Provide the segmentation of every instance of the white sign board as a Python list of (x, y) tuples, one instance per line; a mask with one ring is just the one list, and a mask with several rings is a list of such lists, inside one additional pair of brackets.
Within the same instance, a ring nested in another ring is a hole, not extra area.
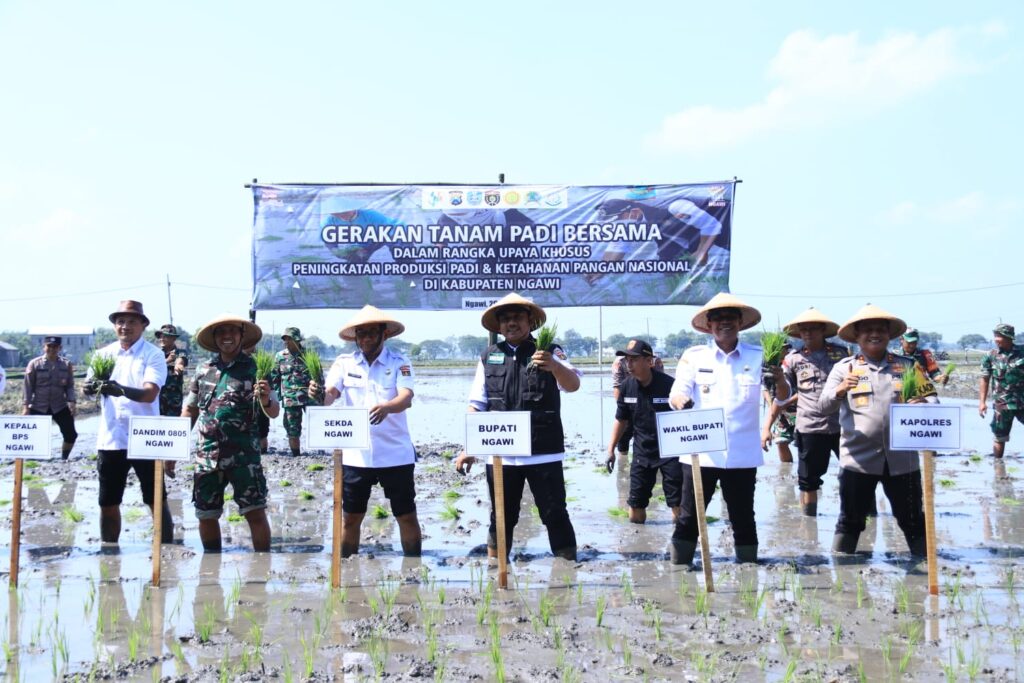
[(465, 449), (468, 456), (532, 456), (530, 412), (526, 411), (514, 411), (506, 412), (496, 411), (494, 412), (472, 412), (466, 414), (466, 432)]
[(342, 406), (306, 406), (306, 428), (308, 432), (308, 444), (311, 449), (341, 449), (345, 448), (365, 450), (370, 448), (370, 427), (368, 409)]
[(11, 459), (52, 459), (51, 441), (52, 417), (48, 416), (0, 416), (0, 457)]
[(189, 417), (151, 416), (131, 416), (129, 422), (128, 449), (128, 457), (132, 459), (182, 461), (188, 461), (190, 457), (190, 442), (191, 422)]
[(961, 446), (961, 408), (957, 406), (934, 404), (891, 404), (890, 409), (890, 447), (894, 450), (958, 451)]
[(728, 450), (724, 411), (721, 407), (712, 409), (672, 411), (656, 413), (660, 457), (673, 457), (697, 453), (707, 453)]

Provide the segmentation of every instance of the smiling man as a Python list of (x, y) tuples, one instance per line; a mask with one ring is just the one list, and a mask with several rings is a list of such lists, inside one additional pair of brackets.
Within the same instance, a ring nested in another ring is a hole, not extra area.
[(900, 399), (904, 372), (914, 372), (914, 359), (889, 353), (887, 348), (891, 340), (900, 336), (907, 329), (904, 321), (876, 306), (869, 304), (861, 309), (840, 328), (838, 334), (845, 341), (859, 344), (860, 352), (836, 363), (831, 370), (819, 399), (819, 408), (825, 416), (838, 412), (841, 431), (839, 484), (840, 510), (833, 542), (832, 552), (854, 554), (878, 485), (880, 482), (912, 555), (923, 556), (925, 552), (925, 533), (921, 476), (917, 453), (913, 451), (893, 451), (889, 445), (889, 406)]
[(74, 420), (76, 409), (76, 402), (72, 364), (60, 356), (62, 341), (61, 337), (55, 336), (44, 337), (44, 353), (30, 361), (26, 368), (24, 378), (24, 415), (50, 415), (58, 425), (63, 437), (61, 452), (62, 459), (67, 460), (77, 438)]
[[(115, 365), (109, 381), (95, 381), (90, 370), (87, 374), (84, 391), (86, 395), (100, 394), (102, 398), (100, 423), (97, 438), (101, 538), (104, 542), (117, 543), (121, 529), (120, 508), (129, 472), (133, 468), (139, 480), (143, 502), (153, 511), (155, 468), (153, 460), (128, 459), (127, 451), (130, 416), (159, 416), (158, 396), (166, 378), (166, 366), (163, 353), (142, 338), (149, 321), (140, 302), (126, 299), (109, 317), (118, 340), (94, 353), (115, 358)], [(165, 490), (162, 514), (162, 543), (173, 540), (173, 526)]]
[(232, 485), (234, 501), (249, 524), (254, 551), (270, 551), (271, 529), (265, 511), (267, 503), (267, 484), (261, 463), (256, 411), (261, 410), (272, 418), (279, 414), (280, 406), (267, 380), (256, 381), (256, 361), (242, 349), (257, 345), (263, 332), (253, 323), (238, 317), (222, 316), (205, 325), (196, 335), (196, 342), (203, 348), (216, 354), (199, 367), (190, 384), (181, 415), (190, 418), (193, 426), (199, 421), (199, 436), (196, 454), (196, 467), (193, 477), (193, 501), (204, 551), (217, 553), (222, 549), (219, 519), (223, 513), (225, 491), (228, 484)]
[[(670, 397), (671, 406), (679, 411), (692, 401), (694, 409), (723, 408), (725, 416), (728, 451), (700, 453), (701, 474), (706, 508), (719, 484), (727, 507), (735, 544), (736, 560), (741, 563), (758, 561), (758, 541), (754, 511), (754, 500), (757, 469), (764, 462), (759, 442), (759, 404), (762, 373), (762, 348), (739, 341), (739, 332), (752, 327), (760, 321), (760, 313), (731, 294), (719, 292), (692, 319), (693, 329), (712, 335), (711, 344), (688, 348), (680, 359)], [(681, 509), (671, 540), (670, 554), (673, 564), (692, 564), (699, 535), (696, 513), (693, 474), (689, 455), (681, 459), (683, 474)], [(790, 389), (779, 366), (771, 368), (776, 389), (776, 404), (783, 404), (789, 397)]]
[[(580, 386), (579, 372), (569, 363), (560, 347), (554, 344), (548, 349), (538, 349), (532, 332), (544, 324), (547, 316), (541, 306), (513, 292), (496, 302), (482, 313), (481, 324), (486, 330), (503, 335), (504, 341), (489, 346), (481, 356), (469, 395), (469, 412), (504, 411), (529, 411), (531, 423), (531, 456), (503, 457), (503, 476), (506, 548), (510, 552), (514, 528), (518, 522), (524, 488), (528, 483), (548, 534), (550, 550), (557, 557), (575, 561), (577, 556), (576, 536), (567, 510), (565, 483), (562, 466), (565, 448), (564, 433), (560, 413), (560, 392), (575, 392)], [(486, 473), (491, 506), (487, 549), (489, 557), (497, 557), (497, 542), (493, 466), (488, 463)], [(468, 472), (477, 459), (462, 452), (454, 464), (460, 473)]]
[[(339, 338), (357, 343), (358, 351), (338, 356), (327, 375), (324, 404), (328, 406), (335, 404), (368, 409), (370, 425), (370, 449), (343, 449), (343, 519), (341, 553), (345, 558), (359, 551), (361, 524), (365, 516), (373, 485), (380, 484), (398, 524), (404, 556), (417, 557), (421, 555), (422, 535), (416, 509), (414, 475), (416, 452), (411, 440), (405, 411), (411, 406), (414, 394), (414, 377), (411, 363), (407, 357), (385, 345), (385, 341), (402, 333), (404, 325), (377, 308), (367, 304), (339, 332)], [(319, 387), (311, 383), (310, 393), (319, 393)]]

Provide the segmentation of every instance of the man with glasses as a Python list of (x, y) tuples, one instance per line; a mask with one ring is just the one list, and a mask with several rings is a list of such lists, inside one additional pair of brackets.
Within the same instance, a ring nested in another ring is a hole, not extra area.
[[(153, 510), (155, 469), (153, 460), (127, 459), (129, 420), (131, 416), (159, 416), (159, 393), (166, 380), (167, 369), (163, 352), (142, 338), (149, 321), (143, 311), (143, 305), (138, 301), (124, 300), (109, 317), (118, 340), (98, 350), (97, 354), (114, 358), (115, 365), (109, 380), (93, 379), (91, 368), (86, 378), (85, 395), (102, 395), (102, 414), (97, 437), (101, 537), (104, 542), (117, 544), (121, 529), (120, 508), (129, 471), (134, 469), (140, 484), (143, 502)], [(173, 524), (165, 493), (162, 514), (162, 542), (171, 542), (173, 538)]]
[(72, 364), (60, 355), (63, 340), (57, 336), (46, 336), (44, 340), (44, 353), (30, 361), (25, 370), (23, 415), (50, 415), (59, 427), (63, 437), (61, 452), (62, 459), (67, 460), (77, 438), (75, 424), (76, 402)]
[[(699, 454), (706, 506), (719, 484), (728, 510), (738, 563), (757, 562), (758, 542), (754, 512), (754, 499), (757, 468), (764, 463), (759, 441), (759, 413), (762, 376), (762, 348), (739, 341), (739, 332), (757, 325), (761, 317), (758, 311), (730, 294), (718, 293), (693, 318), (692, 325), (697, 331), (712, 334), (711, 344), (688, 348), (680, 359), (670, 397), (672, 408), (680, 410), (693, 400), (693, 409), (723, 408), (728, 450)], [(671, 539), (670, 554), (673, 564), (692, 564), (699, 535), (696, 513), (692, 468), (686, 455), (682, 463), (683, 485), (680, 513)], [(772, 369), (776, 390), (775, 405), (783, 404), (789, 398), (790, 388), (778, 366)]]
[[(381, 486), (397, 522), (404, 556), (417, 557), (421, 555), (422, 535), (418, 520), (415, 498), (414, 473), (416, 454), (410, 435), (405, 411), (411, 406), (414, 393), (413, 367), (407, 357), (385, 345), (385, 341), (402, 333), (404, 325), (373, 306), (366, 305), (339, 331), (339, 338), (357, 343), (358, 350), (338, 357), (327, 374), (324, 404), (368, 408), (370, 425), (370, 446), (369, 450), (343, 449), (343, 520), (341, 552), (345, 558), (359, 551), (361, 523), (365, 516), (372, 488), (376, 483)], [(310, 393), (317, 394), (322, 389), (314, 383), (310, 385)]]

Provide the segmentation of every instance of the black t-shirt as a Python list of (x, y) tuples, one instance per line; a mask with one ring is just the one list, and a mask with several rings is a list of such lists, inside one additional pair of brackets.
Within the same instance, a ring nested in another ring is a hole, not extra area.
[(633, 425), (634, 435), (633, 445), (634, 457), (653, 462), (660, 461), (655, 413), (671, 411), (668, 396), (675, 380), (670, 376), (654, 369), (651, 381), (646, 387), (641, 386), (635, 378), (630, 376), (622, 383), (615, 416), (617, 420), (629, 421)]

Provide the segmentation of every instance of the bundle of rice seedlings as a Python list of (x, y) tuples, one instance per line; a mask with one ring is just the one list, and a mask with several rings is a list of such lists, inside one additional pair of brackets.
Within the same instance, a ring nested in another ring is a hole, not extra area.
[(319, 384), (323, 384), (323, 367), (321, 358), (319, 353), (313, 349), (305, 349), (302, 354), (301, 359), (310, 375), (311, 380)]
[(274, 355), (263, 349), (256, 349), (252, 355), (256, 365), (256, 377), (257, 381), (268, 379), (274, 366)]
[(901, 392), (900, 399), (902, 403), (907, 403), (918, 395), (920, 388), (920, 383), (918, 373), (918, 367), (916, 363), (903, 373)]
[(943, 373), (947, 379), (947, 380), (956, 369), (957, 366), (953, 363), (949, 363), (944, 370)]
[(88, 354), (86, 361), (87, 366), (91, 373), (93, 380), (98, 381), (105, 381), (110, 379), (112, 373), (116, 363), (116, 358), (112, 356), (103, 355), (95, 351)]
[(784, 332), (779, 330), (773, 331), (769, 331), (765, 330), (761, 336), (761, 344), (763, 351), (763, 364), (768, 367), (777, 366), (781, 363), (784, 349), (788, 342), (788, 335)]
[[(554, 342), (557, 331), (557, 323), (543, 326), (538, 332), (536, 346), (538, 350), (544, 351), (548, 351), (550, 347)], [(527, 367), (533, 368), (535, 363), (531, 360)]]

